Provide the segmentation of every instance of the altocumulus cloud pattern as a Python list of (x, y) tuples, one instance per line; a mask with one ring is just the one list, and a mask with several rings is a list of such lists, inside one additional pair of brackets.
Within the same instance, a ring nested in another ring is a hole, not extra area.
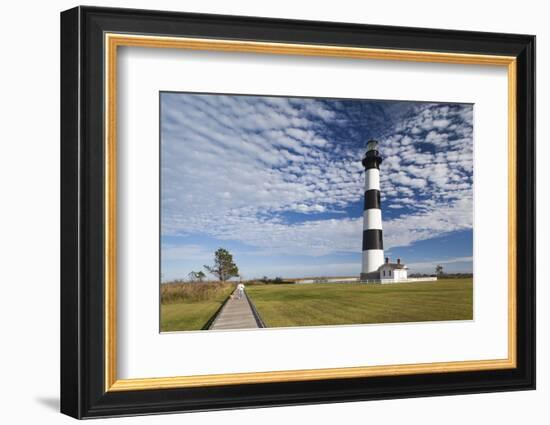
[[(360, 273), (363, 199), (363, 168), (360, 161), (369, 138), (378, 139), (383, 160), (381, 167), (381, 185), (385, 248), (397, 253), (405, 247), (416, 248), (408, 257), (417, 262), (418, 268), (430, 269), (435, 262), (462, 263), (471, 271), (473, 196), (473, 105), (392, 101), (322, 99), (178, 93), (162, 92), (161, 97), (161, 232), (163, 277), (170, 278), (184, 277), (191, 270), (199, 268), (211, 258), (212, 250), (221, 245), (232, 249), (246, 277), (269, 275), (301, 276)], [(444, 236), (446, 243), (438, 243)]]

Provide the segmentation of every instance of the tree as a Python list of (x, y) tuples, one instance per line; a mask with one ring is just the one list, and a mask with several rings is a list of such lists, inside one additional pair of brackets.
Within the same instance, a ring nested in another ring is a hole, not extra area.
[(196, 271), (191, 271), (188, 275), (190, 281), (193, 282), (197, 281), (202, 282), (206, 276), (204, 272), (201, 270), (202, 271), (194, 272)]
[(436, 275), (442, 275), (443, 273), (443, 266), (439, 264), (440, 265), (437, 265), (435, 269)]
[(234, 277), (239, 276), (239, 271), (237, 265), (234, 263), (232, 254), (227, 250), (223, 248), (219, 248), (214, 255), (214, 265), (212, 266), (204, 265), (204, 268), (210, 273), (217, 277), (221, 281), (226, 281)]

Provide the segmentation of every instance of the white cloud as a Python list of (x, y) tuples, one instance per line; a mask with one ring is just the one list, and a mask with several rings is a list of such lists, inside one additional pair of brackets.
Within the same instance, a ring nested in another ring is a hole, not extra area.
[(193, 244), (183, 245), (163, 244), (162, 249), (162, 256), (163, 260), (181, 260), (182, 258), (192, 262), (194, 260), (199, 261), (209, 261), (212, 257), (212, 252), (207, 250), (202, 246)]
[(429, 239), (443, 235), (450, 232), (461, 230), (471, 229), (473, 218), (471, 198), (462, 198), (453, 203), (445, 205), (438, 204), (428, 207), (426, 211), (413, 214), (405, 215), (395, 219), (384, 222), (384, 246), (387, 248), (407, 246), (417, 241)]
[(437, 119), (432, 122), (434, 127), (438, 127), (436, 128), (441, 129), (448, 127), (451, 122), (450, 120), (444, 119)]
[(426, 180), (421, 178), (413, 178), (401, 171), (396, 174), (392, 176), (392, 181), (398, 184), (401, 184), (405, 186), (410, 186), (416, 188), (422, 188), (426, 186)]
[[(292, 224), (285, 223), (272, 218), (260, 217), (253, 215), (245, 217), (228, 214), (221, 223), (207, 218), (193, 223), (199, 229), (204, 229), (209, 226), (208, 233), (222, 240), (237, 240), (270, 252), (278, 254), (323, 256), (335, 252), (361, 252), (362, 218), (350, 218), (315, 220)], [(407, 246), (415, 242), (441, 236), (450, 232), (472, 228), (472, 208), (471, 199), (464, 198), (451, 205), (437, 205), (422, 212), (402, 216), (398, 218), (384, 221), (384, 249)]]
[[(337, 119), (337, 113), (316, 100), (273, 98), (254, 98), (243, 96), (199, 96), (164, 94), (162, 101), (162, 234), (169, 235), (204, 233), (221, 240), (236, 240), (273, 253), (301, 254), (318, 256), (336, 252), (361, 252), (362, 217), (316, 220), (314, 213), (339, 212), (363, 197), (362, 145), (342, 146), (329, 139), (320, 123)], [(380, 139), (382, 152), (381, 183), (384, 201), (390, 208), (407, 212), (398, 218), (384, 221), (385, 243), (387, 248), (407, 245), (454, 231), (472, 228), (471, 174), (472, 170), (472, 118), (471, 109), (426, 104), (416, 108), (412, 115), (398, 124), (387, 137)], [(312, 215), (307, 221), (287, 224), (280, 216), (284, 211)], [(200, 251), (186, 254), (202, 255)]]

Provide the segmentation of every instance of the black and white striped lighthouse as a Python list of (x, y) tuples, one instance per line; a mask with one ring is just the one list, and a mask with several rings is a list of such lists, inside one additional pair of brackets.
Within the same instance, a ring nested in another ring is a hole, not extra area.
[(374, 279), (379, 279), (378, 268), (384, 264), (383, 238), (382, 231), (382, 220), (380, 200), (380, 171), (379, 167), (382, 160), (378, 150), (378, 142), (374, 140), (370, 140), (367, 144), (367, 150), (363, 159), (362, 163), (365, 169), (365, 185), (364, 200), (363, 223), (362, 267), (361, 280)]

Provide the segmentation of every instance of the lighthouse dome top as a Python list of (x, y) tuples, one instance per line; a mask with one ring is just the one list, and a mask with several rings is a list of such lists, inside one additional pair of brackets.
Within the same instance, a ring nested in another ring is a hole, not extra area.
[(378, 141), (372, 139), (368, 141), (367, 146), (367, 152), (372, 151), (378, 151)]
[(379, 166), (382, 161), (382, 157), (380, 155), (378, 151), (378, 141), (372, 139), (367, 142), (367, 149), (363, 158), (362, 163), (365, 169), (375, 168), (379, 169)]

